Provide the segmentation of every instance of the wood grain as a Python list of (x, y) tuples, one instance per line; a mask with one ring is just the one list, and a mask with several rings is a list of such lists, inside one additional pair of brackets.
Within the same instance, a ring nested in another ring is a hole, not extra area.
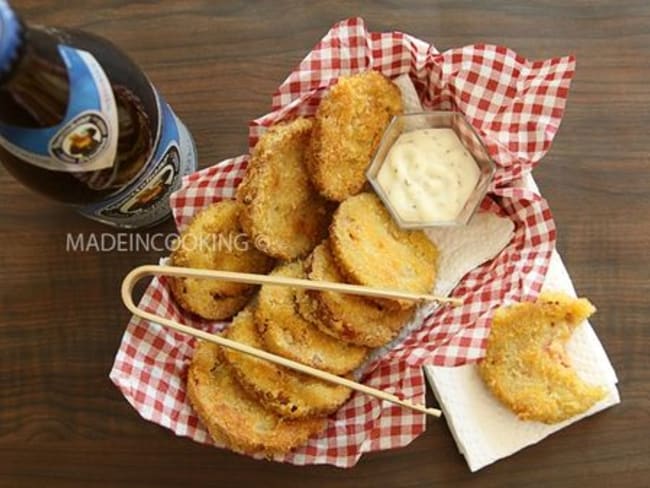
[[(252, 460), (175, 437), (165, 429), (141, 420), (107, 378), (128, 314), (119, 301), (119, 283), (133, 265), (157, 262), (160, 252), (69, 253), (65, 247), (66, 233), (113, 232), (28, 192), (0, 170), (0, 486), (234, 486), (456, 486), (644, 486), (649, 478), (650, 370), (647, 366), (650, 346), (650, 268), (647, 261), (650, 244), (650, 6), (646, 0), (595, 0), (522, 2), (497, 0), (343, 2), (253, 1), (214, 2), (207, 0), (136, 2), (100, 0), (23, 0), (13, 2), (31, 22), (83, 28), (112, 39), (140, 64), (194, 134), (203, 167), (246, 150), (246, 122), (268, 110), (273, 90), (335, 21), (350, 16), (363, 16), (371, 30), (403, 30), (435, 44), (440, 50), (475, 42), (503, 43), (530, 59), (575, 53), (578, 67), (561, 131), (534, 175), (554, 212), (559, 231), (558, 246), (579, 291), (599, 307), (593, 323), (618, 372), (623, 404), (553, 435), (544, 442), (474, 474), (470, 474), (444, 422), (429, 420), (427, 431), (406, 448), (364, 456), (357, 467), (347, 471), (325, 466), (301, 468)], [(147, 232), (172, 232), (171, 223)]]

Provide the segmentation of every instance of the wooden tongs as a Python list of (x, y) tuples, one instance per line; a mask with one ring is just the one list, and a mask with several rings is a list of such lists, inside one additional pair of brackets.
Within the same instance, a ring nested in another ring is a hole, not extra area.
[(132, 298), (132, 291), (137, 282), (147, 276), (165, 276), (216, 279), (224, 281), (261, 285), (265, 284), (287, 286), (298, 288), (331, 291), (380, 298), (410, 300), (418, 302), (429, 301), (456, 306), (462, 303), (459, 299), (442, 297), (426, 294), (420, 294), (355, 285), (268, 275), (156, 265), (143, 265), (131, 270), (123, 281), (121, 291), (122, 300), (129, 311), (141, 318), (162, 325), (179, 332), (268, 361), (329, 382), (344, 386), (356, 391), (435, 417), (441, 417), (441, 410), (405, 401), (396, 396), (351, 380), (282, 357), (257, 348), (228, 339), (219, 335), (209, 333), (143, 310), (137, 307)]

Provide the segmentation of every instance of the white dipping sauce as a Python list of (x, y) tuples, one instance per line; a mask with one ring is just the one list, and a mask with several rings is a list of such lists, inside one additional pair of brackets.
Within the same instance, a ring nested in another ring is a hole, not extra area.
[(394, 210), (404, 221), (417, 222), (450, 221), (456, 218), (464, 206), (479, 180), (480, 171), (472, 156), (459, 139), (453, 130), (449, 128), (417, 130), (400, 135), (389, 151), (377, 175), (377, 181), (388, 197)]

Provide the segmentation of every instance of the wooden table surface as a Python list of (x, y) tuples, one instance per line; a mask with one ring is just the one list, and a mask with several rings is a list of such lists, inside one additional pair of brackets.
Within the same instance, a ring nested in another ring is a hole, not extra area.
[[(650, 345), (650, 251), (650, 4), (645, 0), (599, 0), (526, 2), (457, 0), (453, 1), (315, 2), (284, 1), (268, 2), (190, 0), (158, 2), (17, 0), (13, 3), (31, 22), (82, 28), (110, 38), (128, 52), (145, 70), (195, 136), (202, 167), (246, 151), (247, 121), (268, 111), (273, 90), (336, 20), (358, 15), (365, 18), (370, 30), (402, 30), (435, 44), (439, 50), (477, 42), (503, 43), (531, 59), (574, 53), (578, 66), (562, 128), (535, 176), (553, 210), (559, 231), (558, 246), (580, 294), (589, 297), (600, 310), (592, 321), (619, 375), (622, 404), (573, 426), (537, 445), (471, 475), (444, 421), (429, 420), (426, 432), (406, 448), (364, 456), (356, 467), (347, 471), (327, 466), (304, 468), (258, 461), (194, 443), (140, 418), (107, 378), (128, 316), (117, 295), (122, 278), (132, 266), (157, 261), (160, 252), (66, 253), (66, 233), (114, 232), (25, 190), (0, 168), (0, 486), (279, 486), (493, 486), (648, 486), (650, 475), (650, 369), (647, 362)], [(171, 222), (149, 232), (172, 232)]]

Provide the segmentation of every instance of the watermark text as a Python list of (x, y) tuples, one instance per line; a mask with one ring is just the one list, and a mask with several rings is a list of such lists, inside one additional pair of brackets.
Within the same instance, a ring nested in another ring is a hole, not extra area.
[(65, 248), (67, 252), (81, 253), (86, 252), (116, 252), (120, 253), (135, 252), (174, 252), (180, 245), (186, 252), (210, 253), (221, 252), (246, 252), (254, 246), (264, 248), (265, 243), (262, 238), (257, 242), (253, 243), (245, 233), (213, 234), (204, 234), (199, 236), (189, 233), (185, 235), (158, 233), (137, 233), (121, 232), (115, 233), (103, 232), (101, 233), (70, 233), (66, 234)]

